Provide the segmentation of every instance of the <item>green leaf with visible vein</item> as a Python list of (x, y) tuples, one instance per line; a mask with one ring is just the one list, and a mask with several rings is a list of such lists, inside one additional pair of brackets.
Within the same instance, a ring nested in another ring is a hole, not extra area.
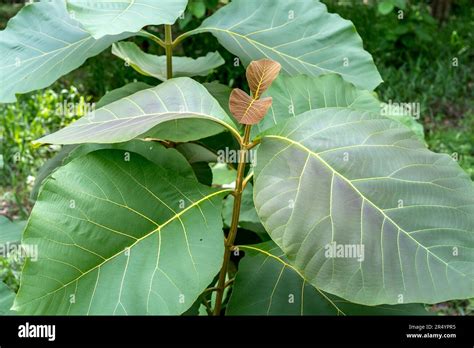
[(367, 306), (354, 304), (320, 290), (309, 284), (302, 274), (290, 264), (287, 258), (278, 246), (274, 242), (271, 241), (255, 245), (239, 245), (239, 250), (245, 252), (245, 256), (239, 263), (239, 269), (236, 276), (231, 297), (225, 314), (232, 315), (426, 315), (427, 312), (422, 304), (417, 304), (374, 306)]
[[(134, 42), (120, 42), (113, 44), (112, 53), (122, 59), (140, 73), (147, 76), (151, 76), (163, 81), (167, 80), (167, 69), (166, 56), (159, 56), (143, 52)], [(212, 72), (212, 70), (220, 66), (225, 62), (219, 53), (215, 52), (209, 53), (205, 56), (194, 59), (187, 57), (181, 57), (177, 56), (173, 57), (172, 65), (173, 71), (173, 77), (183, 77), (206, 76)]]
[(302, 0), (293, 2), (268, 0), (253, 1), (241, 0), (233, 0), (230, 4), (225, 6), (203, 22), (199, 28), (185, 34), (184, 36), (205, 32), (211, 32), (226, 49), (240, 58), (246, 66), (253, 60), (268, 58), (279, 62), (282, 66), (282, 70), (290, 75), (305, 74), (311, 76), (315, 76), (327, 73), (338, 73), (347, 81), (365, 89), (373, 90), (382, 81), (370, 54), (363, 49), (362, 41), (351, 22), (343, 19), (337, 15), (328, 13), (325, 5), (315, 0)]
[(358, 89), (351, 83), (344, 81), (340, 75), (334, 74), (329, 74), (316, 77), (302, 75), (292, 76), (280, 75), (273, 83), (267, 92), (264, 93), (262, 97), (272, 97), (273, 101), (271, 108), (267, 115), (253, 130), (255, 135), (277, 124), (310, 110), (322, 108), (335, 107), (344, 107), (357, 110), (379, 112), (380, 110), (380, 103), (376, 96), (371, 92)]
[(184, 142), (199, 139), (219, 133), (226, 129), (237, 134), (232, 122), (225, 112), (218, 103), (201, 84), (189, 78), (183, 77), (169, 80), (153, 88), (142, 90), (130, 96), (111, 103), (88, 114), (69, 126), (57, 132), (37, 140), (36, 143), (66, 144), (89, 143), (113, 143), (127, 141), (137, 137), (145, 138), (149, 137)]
[(101, 52), (115, 42), (131, 36), (130, 32), (115, 36), (106, 36), (98, 40), (94, 39), (78, 22), (69, 17), (64, 1), (46, 2), (34, 3), (23, 7), (17, 15), (9, 21), (6, 29), (0, 32), (0, 55), (2, 59), (0, 65), (0, 102), (15, 102), (15, 93), (25, 93), (51, 85), (57, 79), (83, 64), (87, 58), (94, 56)]
[(217, 190), (198, 184), (196, 180), (179, 176), (176, 172), (150, 162), (139, 155), (132, 153), (128, 159), (121, 150), (102, 150), (79, 157), (55, 171), (43, 186), (24, 233), (22, 242), (38, 246), (38, 261), (28, 259), (23, 269), (21, 285), (13, 309), (26, 314), (181, 314), (189, 308), (218, 272), (223, 256), (223, 239), (220, 209), (223, 197), (230, 190)]
[(330, 108), (310, 111), (267, 131), (258, 150), (258, 161), (255, 171), (254, 200), (258, 214), (271, 237), (287, 255), (291, 263), (312, 284), (323, 290), (353, 302), (371, 305), (406, 303), (435, 303), (452, 299), (474, 297), (474, 187), (469, 177), (450, 156), (433, 153), (417, 140), (415, 134), (391, 119), (355, 110)]
[(184, 11), (188, 0), (94, 0), (66, 0), (68, 9), (72, 17), (79, 21), (95, 38), (100, 38), (107, 35), (112, 35), (119, 34), (126, 31), (131, 32), (137, 32), (147, 25), (173, 24), (176, 20)]

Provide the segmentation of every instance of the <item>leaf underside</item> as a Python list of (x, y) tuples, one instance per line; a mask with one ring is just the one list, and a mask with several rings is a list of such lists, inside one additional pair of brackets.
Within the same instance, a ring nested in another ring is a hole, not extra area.
[(125, 31), (132, 32), (137, 32), (145, 26), (148, 25), (173, 24), (186, 8), (187, 0), (92, 0), (67, 0), (67, 7), (72, 16), (80, 22), (96, 38), (100, 38), (107, 35), (112, 35), (119, 34)]
[(266, 58), (279, 62), (284, 72), (290, 75), (303, 74), (313, 76), (330, 73), (338, 73), (346, 80), (364, 89), (373, 90), (382, 80), (373, 62), (372, 56), (363, 49), (362, 41), (351, 22), (343, 19), (337, 15), (328, 13), (325, 5), (317, 1), (309, 0), (302, 0), (294, 2), (284, 1), (264, 0), (256, 1), (234, 0), (205, 20), (202, 25), (189, 34), (195, 34), (205, 32), (211, 32), (224, 47), (237, 56), (247, 65), (253, 60)]
[[(162, 81), (167, 80), (167, 69), (166, 56), (158, 56), (151, 54), (144, 53), (134, 42), (120, 42), (113, 44), (112, 53), (123, 60), (130, 65), (141, 74), (154, 77)], [(209, 53), (205, 56), (195, 59), (187, 57), (173, 57), (172, 65), (173, 71), (173, 77), (183, 77), (206, 76), (212, 72), (216, 68), (224, 64), (224, 60), (217, 51)]]
[[(341, 108), (312, 110), (266, 132), (258, 151), (254, 199), (257, 211), (267, 231), (288, 257), (290, 261), (314, 286), (353, 302), (370, 305), (408, 303), (434, 303), (456, 298), (468, 298), (474, 296), (474, 188), (469, 178), (450, 156), (432, 153), (416, 139), (416, 135), (394, 121), (374, 114)], [(343, 248), (342, 254), (331, 254), (331, 242)], [(365, 248), (361, 263), (358, 250), (358, 246)]]
[(183, 77), (169, 80), (153, 88), (142, 90), (132, 95), (106, 105), (88, 114), (69, 126), (57, 132), (37, 140), (38, 143), (62, 144), (91, 143), (112, 143), (128, 141), (139, 136), (143, 138), (154, 138), (185, 142), (202, 138), (219, 133), (226, 129), (233, 129), (233, 123), (218, 103), (203, 86), (191, 79)]
[(0, 55), (2, 59), (0, 65), (0, 102), (15, 102), (15, 93), (25, 93), (49, 86), (60, 77), (82, 65), (87, 58), (97, 55), (116, 41), (131, 37), (131, 33), (124, 33), (114, 36), (106, 36), (97, 40), (82, 28), (80, 24), (69, 16), (64, 1), (34, 3), (23, 7), (17, 15), (9, 21), (6, 29), (0, 32)]

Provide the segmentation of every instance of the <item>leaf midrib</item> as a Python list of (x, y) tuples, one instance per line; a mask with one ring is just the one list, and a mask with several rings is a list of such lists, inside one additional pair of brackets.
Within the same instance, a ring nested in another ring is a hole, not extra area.
[[(138, 119), (155, 116), (170, 115), (176, 114), (180, 115), (184, 114), (192, 116), (188, 117), (181, 117), (180, 119), (191, 119), (195, 118), (206, 119), (212, 121), (221, 125), (232, 133), (237, 139), (240, 138), (240, 133), (230, 124), (225, 121), (218, 118), (214, 116), (200, 113), (190, 112), (181, 112), (177, 111), (173, 112), (167, 111), (166, 112), (160, 113), (145, 114), (131, 117), (116, 118), (98, 122), (90, 122), (82, 124), (73, 123), (68, 127), (63, 129), (64, 131), (68, 129), (74, 128), (85, 127), (95, 125), (107, 124), (112, 122), (116, 122), (126, 120), (131, 120)], [(33, 141), (33, 144), (38, 144), (45, 143), (41, 139), (49, 137), (54, 135), (57, 133), (52, 133), (41, 138)], [(175, 121), (179, 119), (169, 119), (164, 122)], [(161, 122), (154, 126), (164, 123)], [(146, 132), (152, 128), (145, 131)]]

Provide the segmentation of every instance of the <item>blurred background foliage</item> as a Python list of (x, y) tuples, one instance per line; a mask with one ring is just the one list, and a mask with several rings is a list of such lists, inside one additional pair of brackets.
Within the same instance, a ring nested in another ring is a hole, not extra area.
[[(424, 128), (426, 142), (430, 149), (455, 156), (469, 175), (474, 179), (474, 49), (474, 8), (472, 0), (426, 0), (422, 1), (404, 0), (323, 0), (330, 10), (353, 22), (363, 41), (365, 49), (371, 53), (384, 82), (375, 90), (382, 101), (420, 103), (420, 122)], [(135, 80), (155, 84), (156, 80), (142, 76), (106, 50), (98, 56), (91, 58), (79, 69), (65, 76), (47, 89), (20, 96), (15, 104), (0, 105), (0, 214), (13, 219), (26, 219), (32, 206), (29, 194), (38, 170), (45, 161), (57, 152), (58, 148), (49, 146), (33, 147), (31, 141), (63, 127), (83, 115), (84, 109), (76, 105), (86, 106), (99, 100), (107, 92)], [(196, 78), (201, 82), (219, 81), (230, 86), (245, 87), (243, 66), (235, 66), (235, 57), (220, 46), (215, 38), (208, 33), (187, 38), (175, 51), (175, 55), (184, 55), (196, 58), (212, 51), (219, 51), (226, 63), (208, 76)], [(197, 27), (207, 17), (226, 4), (229, 0), (190, 0), (187, 11), (174, 27), (174, 36)], [(430, 308), (440, 314), (451, 315), (473, 314), (474, 303), (471, 299), (435, 305)], [(24, 5), (24, 1), (0, 0), (0, 29), (5, 28), (8, 20)], [(145, 52), (163, 55), (163, 49), (143, 38), (133, 38)], [(162, 28), (150, 26), (146, 29), (162, 36)], [(73, 112), (64, 111), (70, 102), (77, 106)], [(8, 283), (12, 284), (13, 272), (8, 273)], [(8, 261), (0, 259), (0, 265)]]

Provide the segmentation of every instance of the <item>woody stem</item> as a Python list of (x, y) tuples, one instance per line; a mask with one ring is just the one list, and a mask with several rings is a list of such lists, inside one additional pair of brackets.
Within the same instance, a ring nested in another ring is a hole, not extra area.
[(244, 135), (239, 154), (236, 182), (235, 188), (233, 192), (234, 199), (232, 217), (229, 233), (225, 241), (225, 247), (223, 263), (220, 271), (218, 283), (216, 290), (216, 301), (213, 314), (216, 316), (220, 314), (222, 305), (223, 295), (226, 283), (226, 276), (230, 259), (231, 253), (233, 249), (237, 231), (240, 214), (241, 202), (244, 185), (244, 178), (246, 163), (246, 158), (248, 150), (251, 126), (246, 124), (245, 128)]

